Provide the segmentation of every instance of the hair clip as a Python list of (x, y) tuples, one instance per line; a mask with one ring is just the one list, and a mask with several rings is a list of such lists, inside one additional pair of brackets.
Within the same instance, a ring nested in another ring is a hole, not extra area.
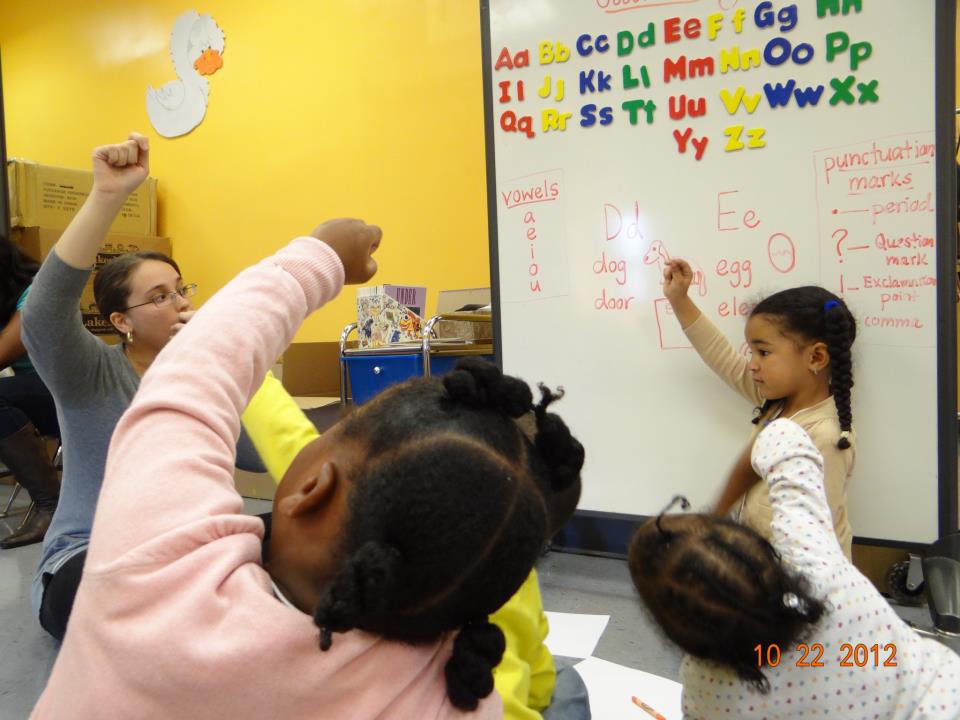
[(840, 434), (840, 438), (843, 439), (849, 439), (851, 435), (851, 432), (847, 430), (843, 430)]
[(660, 522), (663, 515), (667, 513), (673, 506), (679, 502), (682, 510), (686, 510), (691, 506), (685, 496), (677, 494), (670, 501), (656, 518), (655, 525), (662, 536), (666, 537), (670, 536), (661, 526)]
[(839, 301), (835, 300), (828, 300), (823, 307), (824, 311), (827, 311), (839, 306)]

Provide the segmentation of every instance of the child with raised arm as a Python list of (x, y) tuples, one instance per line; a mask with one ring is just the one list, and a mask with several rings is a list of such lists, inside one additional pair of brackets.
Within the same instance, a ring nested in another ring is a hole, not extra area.
[(960, 714), (960, 658), (946, 647), (913, 631), (840, 550), (824, 488), (823, 458), (807, 433), (796, 422), (778, 418), (761, 431), (752, 447), (752, 467), (768, 488), (773, 509), (772, 543), (750, 528), (728, 518), (702, 514), (662, 514), (642, 525), (633, 538), (629, 553), (631, 576), (643, 602), (665, 634), (688, 654), (681, 666), (684, 719), (693, 720), (724, 718), (782, 720), (797, 718), (842, 718), (846, 720), (956, 720)]
[[(520, 588), (504, 605), (491, 615), (491, 622), (504, 632), (505, 648), (502, 660), (494, 669), (494, 685), (502, 700), (505, 720), (537, 720), (543, 716), (553, 720), (589, 720), (590, 714), (586, 688), (578, 673), (572, 667), (563, 666), (558, 670), (545, 641), (549, 631), (548, 621), (545, 615), (536, 571), (532, 570)], [(266, 379), (243, 413), (242, 422), (272, 477), (279, 483), (301, 452), (321, 436), (311, 421), (272, 373), (268, 373)], [(579, 499), (581, 487), (579, 479), (562, 492), (554, 493), (548, 505), (550, 538), (557, 533), (572, 515)], [(530, 440), (535, 437), (536, 425), (534, 413), (517, 421)]]
[(851, 393), (853, 382), (851, 347), (857, 333), (854, 319), (843, 300), (823, 288), (812, 286), (793, 288), (773, 294), (753, 307), (744, 332), (752, 355), (749, 359), (737, 353), (724, 336), (703, 314), (687, 294), (693, 275), (688, 262), (674, 258), (665, 267), (663, 290), (690, 342), (707, 365), (734, 390), (756, 406), (754, 421), (757, 427), (734, 466), (714, 510), (725, 514), (737, 505), (736, 517), (766, 537), (771, 538), (772, 509), (767, 488), (750, 468), (750, 451), (757, 432), (778, 417), (791, 418), (809, 433), (825, 460), (825, 488), (836, 534), (846, 558), (851, 558), (852, 535), (847, 506), (847, 490), (855, 462), (855, 433), (852, 426)]
[[(233, 482), (232, 463), (242, 410), (307, 315), (333, 298), (345, 283), (366, 282), (376, 269), (371, 254), (380, 242), (380, 229), (354, 220), (328, 222), (237, 277), (203, 307), (153, 363), (114, 436), (83, 577), (68, 630), (49, 683), (32, 717), (87, 718), (104, 714), (143, 718), (406, 718), (501, 717), (491, 675), (504, 649), (503, 633), (487, 620), (527, 578), (547, 534), (549, 498), (578, 480), (584, 450), (548, 407), (555, 398), (547, 389), (537, 404), (528, 386), (488, 365), (467, 364), (441, 379), (417, 379), (390, 389), (303, 448), (286, 472), (274, 498), (271, 538), (265, 565), (261, 565), (262, 520), (245, 515)], [(537, 420), (533, 442), (519, 430), (515, 419), (532, 412)]]

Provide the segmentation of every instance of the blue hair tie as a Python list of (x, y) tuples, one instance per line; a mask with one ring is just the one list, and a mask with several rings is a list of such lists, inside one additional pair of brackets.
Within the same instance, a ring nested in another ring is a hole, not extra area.
[(825, 312), (839, 306), (839, 301), (835, 300), (830, 300), (825, 303), (823, 307)]

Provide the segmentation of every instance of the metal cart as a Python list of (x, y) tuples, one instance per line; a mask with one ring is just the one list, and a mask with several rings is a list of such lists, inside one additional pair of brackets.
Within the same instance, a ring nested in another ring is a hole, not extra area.
[[(397, 343), (382, 347), (372, 348), (348, 347), (350, 335), (358, 328), (356, 323), (349, 324), (342, 331), (339, 342), (340, 378), (340, 402), (362, 404), (389, 386), (417, 376), (441, 375), (450, 371), (459, 359), (468, 356), (478, 356), (493, 360), (492, 339), (479, 340), (455, 338), (438, 338), (434, 329), (441, 320), (455, 320), (489, 325), (492, 320), (489, 314), (463, 313), (448, 313), (434, 316), (425, 324), (421, 341)], [(348, 382), (351, 389), (348, 397)]]

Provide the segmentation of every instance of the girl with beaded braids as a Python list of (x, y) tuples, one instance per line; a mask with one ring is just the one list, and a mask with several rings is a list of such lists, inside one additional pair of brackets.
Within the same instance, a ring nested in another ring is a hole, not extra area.
[[(344, 718), (455, 718), (499, 718), (503, 712), (490, 675), (504, 648), (503, 636), (487, 617), (514, 594), (529, 574), (546, 538), (552, 495), (577, 482), (584, 450), (548, 407), (555, 398), (548, 390), (536, 405), (528, 385), (487, 365), (466, 365), (444, 379), (413, 380), (382, 394), (302, 449), (284, 475), (274, 498), (270, 544), (261, 565), (263, 521), (244, 514), (231, 469), (241, 412), (306, 316), (333, 298), (345, 283), (367, 282), (377, 268), (370, 254), (380, 245), (380, 230), (355, 219), (327, 222), (240, 275), (206, 303), (152, 364), (114, 434), (83, 576), (64, 642), (33, 718), (97, 717), (106, 706), (117, 717)], [(536, 419), (532, 441), (521, 431), (515, 419), (533, 413)], [(89, 682), (89, 667), (99, 667), (96, 683)]]
[[(546, 409), (558, 396), (541, 386), (542, 400), (535, 405), (525, 382), (501, 374), (495, 366), (479, 360), (463, 360), (443, 380), (414, 380), (393, 389), (345, 419), (338, 430), (340, 441), (355, 441), (367, 447), (366, 461), (371, 469), (355, 489), (341, 552), (351, 558), (333, 579), (314, 611), (323, 649), (329, 649), (333, 634), (358, 628), (410, 643), (435, 638), (438, 627), (450, 631), (469, 619), (458, 635), (446, 672), (448, 696), (457, 707), (470, 710), (494, 688), (494, 671), (505, 650), (503, 630), (486, 619), (514, 595), (526, 579), (509, 568), (523, 567), (529, 576), (538, 548), (559, 528), (553, 527), (557, 510), (568, 517), (572, 510), (569, 488), (579, 495), (579, 474), (585, 454), (560, 418)], [(491, 523), (478, 523), (472, 515), (488, 507), (518, 507), (521, 499), (534, 505), (522, 511), (528, 520), (495, 517), (500, 530), (491, 533)], [(510, 489), (502, 503), (494, 500), (496, 476), (506, 472), (508, 483), (532, 484), (534, 491)], [(533, 415), (532, 438), (523, 432), (514, 419)], [(426, 539), (422, 523), (431, 523), (434, 536)], [(424, 505), (435, 511), (435, 520), (425, 518)], [(378, 548), (385, 538), (394, 538), (395, 545)], [(523, 559), (518, 567), (515, 553)]]
[(791, 418), (808, 432), (824, 458), (826, 493), (837, 537), (846, 556), (851, 558), (852, 534), (847, 508), (847, 488), (855, 463), (855, 433), (852, 426), (851, 391), (853, 384), (851, 350), (856, 334), (855, 320), (843, 300), (819, 286), (796, 287), (768, 296), (752, 310), (744, 332), (753, 357), (748, 359), (737, 353), (719, 330), (700, 312), (687, 293), (693, 275), (689, 265), (681, 259), (670, 260), (664, 271), (664, 292), (691, 344), (706, 363), (722, 380), (756, 406), (753, 422), (757, 426), (744, 452), (740, 455), (715, 506), (715, 512), (726, 513), (736, 506), (738, 519), (770, 539), (773, 513), (767, 489), (750, 467), (749, 456), (754, 439), (764, 426), (778, 417)]
[[(550, 629), (544, 612), (537, 572), (532, 569), (520, 589), (490, 617), (490, 622), (502, 630), (505, 641), (503, 657), (493, 671), (494, 687), (502, 702), (504, 720), (589, 720), (590, 713), (586, 687), (577, 671), (565, 660), (555, 660), (545, 642)], [(242, 415), (242, 422), (272, 478), (279, 483), (298, 455), (320, 436), (319, 430), (271, 372)], [(549, 537), (555, 535), (571, 517), (579, 500), (581, 485), (578, 479), (566, 489), (548, 495)], [(537, 436), (536, 412), (530, 412), (516, 422), (531, 441)], [(484, 365), (466, 361), (457, 369), (481, 373), (491, 372)], [(578, 452), (576, 445), (566, 440), (561, 428), (560, 454), (566, 449)], [(264, 545), (266, 549), (270, 533), (269, 514), (264, 519), (267, 530)], [(547, 457), (554, 457), (557, 453), (549, 452)]]

